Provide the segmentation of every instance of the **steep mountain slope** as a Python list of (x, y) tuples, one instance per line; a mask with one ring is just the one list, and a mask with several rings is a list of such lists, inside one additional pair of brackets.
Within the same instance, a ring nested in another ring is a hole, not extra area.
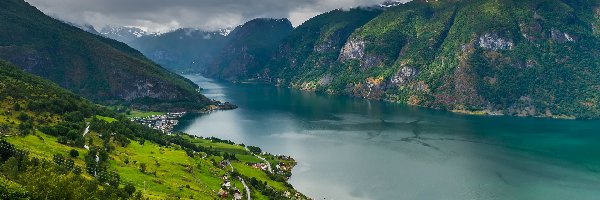
[(97, 35), (102, 35), (90, 24), (80, 24), (64, 21), (63, 22), (76, 27), (79, 28), (84, 31)]
[(179, 29), (175, 31), (158, 35), (151, 35), (143, 36), (130, 42), (129, 44), (157, 63), (173, 71), (181, 71), (196, 72), (210, 64), (213, 60), (221, 51), (227, 41), (227, 30), (213, 31), (207, 31), (185, 28), (187, 29)]
[[(182, 133), (167, 134), (136, 123), (125, 117), (88, 101), (77, 95), (70, 92), (47, 80), (24, 72), (15, 66), (0, 61), (0, 198), (5, 199), (177, 199), (202, 199), (231, 198), (236, 193), (256, 199), (282, 199), (286, 196), (293, 195), (299, 199), (308, 199), (286, 182), (296, 161), (288, 157), (261, 154), (260, 148), (249, 146), (253, 153), (245, 148), (230, 141), (213, 138), (199, 138)], [(260, 169), (253, 168), (252, 164), (261, 163), (277, 166), (286, 166), (286, 170), (278, 170), (271, 173)], [(239, 177), (245, 179), (250, 190), (245, 190)], [(263, 155), (268, 161), (263, 161), (252, 153)]]
[(267, 63), (274, 55), (281, 41), (289, 35), (293, 29), (291, 22), (286, 19), (254, 19), (234, 29), (228, 36), (228, 42), (215, 59), (206, 69), (207, 75), (214, 77), (231, 80), (253, 77), (259, 74), (265, 73), (265, 67)]
[[(351, 34), (339, 52), (335, 62), (308, 62), (308, 69), (302, 61), (304, 53), (297, 57), (295, 51), (275, 60), (269, 69), (278, 78), (277, 83), (307, 90), (385, 100), (460, 112), (530, 116), (594, 118), (600, 117), (600, 39), (600, 8), (597, 0), (545, 0), (541, 1), (527, 0), (450, 0), (430, 1), (420, 0), (389, 8)], [(293, 39), (300, 47), (306, 41)], [(300, 27), (291, 35), (297, 35)], [(317, 54), (313, 52), (308, 57)]]
[[(275, 58), (269, 64), (267, 72), (274, 72), (263, 76), (263, 79), (270, 80), (271, 76), (296, 83), (302, 82), (302, 80), (310, 80), (321, 77), (331, 64), (335, 63), (342, 47), (352, 32), (372, 19), (383, 11), (379, 9), (366, 9), (360, 8), (347, 11), (341, 10), (336, 10), (322, 14), (311, 19), (294, 29), (291, 35), (283, 41)], [(323, 77), (323, 82), (329, 82), (328, 77)], [(309, 84), (303, 87), (311, 87)]]
[[(529, 116), (598, 116), (598, 73), (588, 73), (598, 70), (598, 41), (593, 32), (593, 6), (573, 1), (570, 5), (560, 1), (464, 1), (416, 2), (390, 10), (355, 32), (340, 55), (340, 60), (344, 66), (353, 66), (362, 73), (345, 74), (355, 81), (351, 86), (337, 86), (338, 91), (344, 87), (345, 93), (373, 98), (383, 98), (418, 105), (455, 110), (478, 111)], [(353, 50), (363, 56), (352, 56)]]
[(149, 108), (168, 107), (183, 107), (197, 109), (201, 108), (210, 101), (196, 92), (197, 86), (188, 80), (169, 72), (145, 58), (142, 54), (124, 44), (85, 32), (75, 27), (63, 23), (47, 16), (22, 0), (5, 0), (0, 2), (0, 54), (0, 58), (10, 61), (27, 71), (49, 79), (72, 91), (95, 101), (104, 102), (126, 102)]

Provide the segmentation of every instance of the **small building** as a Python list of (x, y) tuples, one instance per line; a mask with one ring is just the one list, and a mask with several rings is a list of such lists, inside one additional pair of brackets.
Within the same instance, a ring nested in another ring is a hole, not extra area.
[(240, 191), (238, 190), (237, 189), (234, 193), (234, 200), (241, 200), (242, 199), (242, 195)]
[(222, 186), (226, 188), (230, 188), (231, 186), (231, 182), (227, 180), (227, 181), (224, 182)]
[(229, 193), (225, 190), (221, 188), (217, 194), (219, 197), (223, 198), (227, 198), (228, 194)]

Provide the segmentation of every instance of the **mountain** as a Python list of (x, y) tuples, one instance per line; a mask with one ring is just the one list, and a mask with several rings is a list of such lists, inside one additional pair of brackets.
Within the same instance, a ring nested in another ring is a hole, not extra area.
[[(269, 76), (262, 79), (278, 84), (311, 91), (383, 100), (425, 107), (477, 114), (494, 114), (564, 118), (600, 118), (600, 8), (598, 0), (437, 0), (416, 0), (384, 8), (380, 14), (364, 14), (368, 11), (333, 11), (313, 18), (294, 30), (281, 46), (276, 56), (252, 57), (258, 60), (272, 60), (264, 67), (253, 71), (269, 71)], [(330, 27), (340, 27), (350, 24), (346, 30), (352, 34), (338, 34), (338, 39), (331, 37)], [(337, 19), (323, 25), (321, 21), (327, 18)], [(220, 69), (213, 69), (208, 74), (218, 73)], [(344, 17), (333, 17), (336, 15), (349, 15)], [(316, 28), (309, 28), (315, 23)]]
[(5, 0), (0, 2), (0, 39), (0, 57), (20, 67), (26, 71), (46, 78), (74, 92), (97, 102), (110, 103), (128, 103), (140, 108), (155, 109), (185, 108), (199, 109), (208, 104), (209, 100), (197, 92), (198, 86), (186, 79), (170, 72), (150, 61), (137, 51), (122, 43), (86, 32), (82, 30), (49, 17), (22, 0)]
[(158, 35), (146, 35), (129, 42), (130, 45), (138, 50), (149, 58), (168, 69), (175, 71), (198, 72), (201, 68), (205, 68), (220, 53), (227, 41), (228, 29), (224, 29), (216, 31), (209, 31), (187, 28), (183, 28), (174, 31)]
[(259, 74), (269, 73), (264, 70), (267, 63), (276, 53), (281, 41), (289, 35), (293, 29), (291, 22), (287, 19), (254, 19), (236, 28), (227, 36), (228, 40), (224, 47), (211, 64), (206, 69), (207, 75), (214, 77), (231, 80), (253, 77)]
[(100, 30), (100, 34), (108, 38), (109, 38), (128, 44), (134, 40), (141, 37), (148, 35), (152, 35), (151, 34), (141, 29), (136, 27), (122, 26), (106, 26)]
[(332, 64), (336, 62), (340, 51), (346, 42), (347, 38), (358, 28), (362, 26), (381, 13), (382, 9), (368, 9), (358, 8), (350, 10), (335, 10), (316, 16), (297, 27), (287, 38), (283, 40), (275, 57), (268, 64), (267, 71), (272, 73), (262, 75), (264, 79), (271, 80), (271, 78), (275, 78), (280, 81), (287, 80), (302, 80), (307, 79), (312, 80), (323, 74)]
[(64, 21), (63, 22), (76, 27), (79, 28), (84, 31), (97, 35), (101, 35), (95, 28), (95, 27), (90, 24), (80, 24)]
[(402, 1), (394, 0), (392, 1), (387, 1), (380, 4), (378, 5), (381, 7), (385, 8), (389, 8), (394, 7), (405, 3)]
[[(167, 134), (131, 120), (124, 116), (92, 103), (52, 82), (25, 72), (17, 67), (0, 60), (0, 167), (0, 199), (167, 199), (172, 198), (201, 199), (232, 198), (236, 193), (258, 199), (285, 199), (291, 195), (296, 199), (309, 199), (296, 190), (287, 182), (296, 163), (292, 158), (285, 156), (277, 156), (262, 152), (258, 147), (238, 145), (230, 141), (213, 138), (200, 138), (183, 133)], [(266, 165), (260, 158), (267, 158), (270, 164), (285, 167), (275, 169), (271, 172), (252, 167), (253, 164)], [(251, 189), (245, 189), (243, 184), (244, 178)]]

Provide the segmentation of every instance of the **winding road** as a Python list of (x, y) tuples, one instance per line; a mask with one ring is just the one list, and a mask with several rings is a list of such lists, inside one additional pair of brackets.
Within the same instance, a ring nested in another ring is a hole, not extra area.
[(248, 187), (243, 179), (244, 178), (238, 177), (239, 179), (242, 183), (246, 191), (247, 197), (248, 200), (251, 200), (250, 190), (249, 187)]
[[(248, 200), (251, 200), (251, 195), (249, 187), (247, 185), (242, 177), (238, 176), (239, 181), (240, 180), (244, 187), (246, 191), (247, 197)], [(227, 161), (231, 169), (231, 172), (235, 171), (234, 170), (234, 168), (230, 161), (229, 160)]]
[(273, 173), (273, 171), (271, 167), (271, 164), (264, 158), (260, 156), (255, 154), (246, 147), (244, 147), (245, 149), (253, 155), (257, 157), (266, 163), (268, 172)]
[[(86, 122), (87, 126), (83, 133), (83, 137), (85, 137), (85, 135), (89, 133), (89, 129), (90, 127), (89, 122)], [(84, 144), (84, 148), (88, 150), (89, 150), (89, 146)]]

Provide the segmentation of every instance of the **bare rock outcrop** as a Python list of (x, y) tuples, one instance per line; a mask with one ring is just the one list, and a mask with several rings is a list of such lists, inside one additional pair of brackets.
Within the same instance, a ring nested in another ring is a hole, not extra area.
[(365, 41), (361, 40), (349, 40), (344, 46), (341, 51), (340, 54), (339, 59), (341, 62), (345, 62), (351, 60), (363, 60), (365, 56)]
[(509, 50), (513, 48), (514, 44), (511, 40), (499, 37), (497, 34), (487, 33), (478, 38), (478, 43), (481, 48), (494, 51), (504, 50), (508, 49)]

